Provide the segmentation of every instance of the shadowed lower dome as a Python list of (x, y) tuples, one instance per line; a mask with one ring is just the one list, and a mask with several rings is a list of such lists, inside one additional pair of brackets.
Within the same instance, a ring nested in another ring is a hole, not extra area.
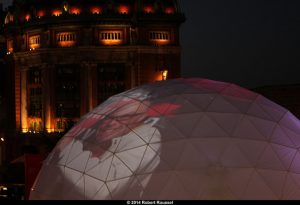
[(144, 85), (114, 96), (110, 98), (87, 115), (62, 138), (45, 161), (31, 192), (31, 199), (300, 199), (300, 186), (299, 182), (300, 172), (300, 121), (285, 109), (262, 96), (233, 84), (195, 78), (170, 80)]

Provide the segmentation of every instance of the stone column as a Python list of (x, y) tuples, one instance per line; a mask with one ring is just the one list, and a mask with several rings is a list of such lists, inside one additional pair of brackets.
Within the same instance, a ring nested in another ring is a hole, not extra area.
[(27, 103), (27, 70), (23, 69), (21, 71), (21, 131), (23, 132), (27, 132), (28, 130), (28, 125), (27, 120), (28, 116)]

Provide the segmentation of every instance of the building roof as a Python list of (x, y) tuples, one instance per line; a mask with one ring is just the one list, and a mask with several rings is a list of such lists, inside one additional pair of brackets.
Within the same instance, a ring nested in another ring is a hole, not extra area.
[(53, 0), (49, 1), (41, 0), (14, 0), (12, 6), (8, 10), (7, 18), (5, 23), (13, 22), (17, 20), (20, 22), (26, 22), (32, 19), (37, 18), (42, 18), (48, 16), (59, 16), (65, 14), (71, 14), (76, 15), (85, 14), (124, 15), (142, 14), (151, 15), (161, 14), (170, 15), (181, 13), (179, 4), (177, 0), (107, 0), (103, 1), (95, 0)]

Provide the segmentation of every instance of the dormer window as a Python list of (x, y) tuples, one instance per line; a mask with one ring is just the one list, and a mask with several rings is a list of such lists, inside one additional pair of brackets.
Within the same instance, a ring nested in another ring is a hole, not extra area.
[(129, 7), (126, 5), (120, 5), (118, 11), (119, 9), (119, 13), (122, 14), (128, 14), (129, 12)]
[(76, 45), (76, 33), (74, 32), (59, 32), (61, 33), (57, 33), (56, 37), (58, 46), (63, 47), (71, 47), (75, 45)]
[(59, 16), (63, 13), (62, 12), (60, 9), (56, 9), (52, 11), (52, 15), (55, 16)]
[(70, 9), (70, 13), (73, 14), (77, 15), (81, 13), (81, 12), (80, 8), (74, 7), (73, 7)]
[(40, 18), (45, 16), (45, 11), (43, 10), (39, 10), (37, 13), (37, 17)]
[(103, 31), (99, 32), (99, 40), (102, 45), (119, 45), (123, 43), (123, 32), (121, 31)]
[(175, 12), (174, 8), (172, 7), (166, 7), (165, 9), (165, 13), (168, 14), (174, 14)]
[(143, 10), (144, 10), (144, 13), (149, 14), (150, 13), (154, 13), (154, 7), (152, 5), (149, 5), (145, 6)]
[(90, 12), (93, 14), (98, 14), (102, 13), (102, 8), (100, 7), (95, 6), (90, 8)]

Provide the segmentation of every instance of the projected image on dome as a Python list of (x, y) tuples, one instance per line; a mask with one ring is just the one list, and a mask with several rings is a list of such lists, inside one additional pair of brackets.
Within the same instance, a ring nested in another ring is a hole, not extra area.
[(262, 96), (233, 84), (194, 78), (196, 79), (177, 79), (158, 82), (141, 86), (119, 94), (112, 97), (84, 116), (58, 143), (46, 160), (32, 189), (30, 199), (36, 199), (296, 199), (300, 197), (298, 178), (299, 169), (300, 121), (285, 109)]

